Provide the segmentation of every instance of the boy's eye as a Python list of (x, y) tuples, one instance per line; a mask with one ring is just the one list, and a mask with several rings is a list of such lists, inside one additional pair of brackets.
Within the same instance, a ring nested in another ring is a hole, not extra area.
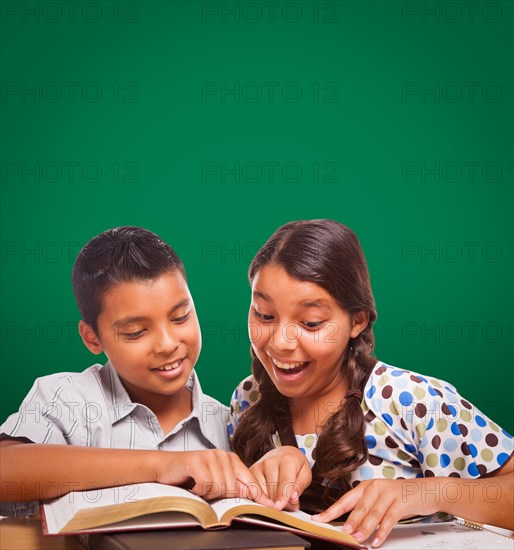
[(122, 336), (124, 336), (126, 340), (135, 340), (142, 336), (145, 331), (144, 330), (141, 330), (133, 332), (122, 333)]
[(273, 316), (271, 315), (263, 314), (254, 309), (254, 313), (257, 318), (263, 321), (269, 321), (273, 320)]
[(304, 321), (303, 323), (306, 328), (312, 329), (316, 329), (321, 328), (321, 327), (324, 323), (324, 321), (316, 322), (312, 322)]
[(179, 324), (183, 323), (189, 318), (190, 312), (187, 312), (186, 314), (176, 318), (172, 319), (172, 322)]

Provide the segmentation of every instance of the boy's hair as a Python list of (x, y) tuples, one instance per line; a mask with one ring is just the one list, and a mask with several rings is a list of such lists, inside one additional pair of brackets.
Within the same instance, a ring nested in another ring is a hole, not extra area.
[(186, 274), (182, 261), (171, 247), (154, 233), (144, 228), (132, 226), (122, 226), (107, 230), (91, 239), (80, 251), (75, 261), (72, 274), (73, 290), (77, 305), (84, 321), (91, 326), (98, 337), (97, 320), (102, 310), (102, 300), (106, 293), (114, 286), (120, 283), (153, 280), (170, 271), (179, 270), (186, 279)]

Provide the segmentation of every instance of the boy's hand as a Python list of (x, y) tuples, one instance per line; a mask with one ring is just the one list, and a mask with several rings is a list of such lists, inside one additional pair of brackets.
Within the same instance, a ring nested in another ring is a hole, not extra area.
[(187, 485), (193, 493), (206, 499), (225, 498), (246, 498), (270, 507), (274, 504), (262, 490), (256, 479), (235, 453), (218, 450), (201, 450), (201, 451), (167, 452), (160, 451), (156, 478), (156, 482), (172, 485)]
[(250, 468), (250, 472), (254, 475), (263, 491), (267, 493), (274, 502), (273, 508), (280, 509), (297, 510), (299, 506), (299, 497), (310, 484), (312, 479), (312, 473), (307, 458), (300, 450), (292, 446), (282, 446), (271, 450)]
[(434, 500), (421, 498), (418, 484), (427, 482), (427, 478), (422, 479), (398, 480), (390, 480), (378, 479), (362, 481), (358, 486), (351, 490), (323, 512), (311, 518), (317, 521), (328, 522), (353, 509), (343, 527), (343, 531), (352, 535), (357, 541), (361, 542), (368, 538), (375, 530), (379, 526), (376, 534), (373, 539), (371, 546), (376, 547), (383, 543), (398, 520), (417, 515), (429, 515), (437, 512), (438, 508)]

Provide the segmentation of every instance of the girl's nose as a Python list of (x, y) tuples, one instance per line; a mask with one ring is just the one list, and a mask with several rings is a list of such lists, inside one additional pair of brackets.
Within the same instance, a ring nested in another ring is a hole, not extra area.
[(297, 347), (300, 336), (301, 329), (294, 323), (283, 323), (285, 324), (280, 324), (274, 327), (274, 330), (272, 343), (274, 348), (278, 351), (294, 350)]

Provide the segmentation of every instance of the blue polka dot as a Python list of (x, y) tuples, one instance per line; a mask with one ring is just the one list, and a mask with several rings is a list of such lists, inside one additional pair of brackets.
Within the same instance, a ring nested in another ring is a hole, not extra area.
[(502, 428), (502, 432), (507, 438), (512, 439), (514, 438), (507, 432), (503, 429)]
[(385, 459), (389, 459), (389, 451), (386, 449), (380, 449), (380, 448), (376, 450), (374, 454), (379, 457)]
[(451, 405), (448, 405), (448, 409), (449, 409), (451, 413), (454, 418), (458, 415), (457, 414), (455, 407)]
[(429, 441), (429, 438), (427, 437), (423, 437), (419, 444), (419, 448), (424, 448), (428, 445)]
[(476, 428), (475, 428), (471, 430), (470, 435), (473, 441), (478, 442), (482, 440), (482, 431)]
[(452, 423), (451, 428), (452, 435), (453, 434), (458, 436), (461, 435), (461, 432), (459, 427), (457, 423)]
[(246, 401), (242, 401), (240, 406), (241, 412), (242, 412), (250, 406), (250, 403)]
[(422, 478), (424, 477), (423, 473), (417, 473), (415, 477), (418, 478)]
[(446, 390), (447, 389), (450, 392), (454, 394), (455, 394), (455, 390), (452, 387), (448, 386), (444, 386)]
[(359, 472), (360, 476), (363, 480), (372, 479), (373, 479), (374, 476), (372, 467), (367, 466), (363, 466), (365, 467), (360, 468)]
[(421, 379), (423, 382), (428, 383), (428, 380), (422, 376), (418, 374), (417, 373), (417, 377)]
[(503, 464), (508, 460), (509, 456), (508, 454), (504, 453), (500, 453), (497, 457), (497, 461), (499, 465), (501, 465)]
[(305, 455), (306, 455), (306, 450), (304, 448), (300, 447), (299, 446), (299, 450)]
[(430, 395), (435, 396), (439, 396), (439, 394), (437, 390), (431, 386), (430, 387), (429, 385), (428, 390), (430, 394)]
[(456, 440), (452, 438), (445, 440), (445, 441), (443, 445), (444, 449), (449, 452), (453, 452), (457, 448), (458, 444)]
[(472, 444), (468, 444), (468, 448), (470, 452), (472, 457), (475, 458), (478, 454), (478, 452), (476, 446)]
[(393, 422), (391, 415), (384, 413), (382, 416), (384, 420), (388, 425), (392, 426)]
[(372, 397), (376, 392), (376, 388), (373, 384), (368, 391), (367, 390), (366, 395), (368, 398), (372, 398)]
[(404, 446), (407, 452), (411, 453), (415, 453), (416, 449), (416, 447), (410, 444), (407, 444)]
[(397, 377), (402, 376), (404, 373), (404, 371), (398, 370), (392, 370), (391, 373), (392, 376)]
[(228, 434), (231, 435), (233, 434), (234, 430), (233, 426), (232, 424), (228, 424), (227, 426)]
[(234, 398), (234, 400), (238, 400), (238, 389), (236, 388), (234, 392), (233, 400)]
[(424, 460), (424, 456), (422, 452), (420, 451), (419, 450), (417, 455), (418, 457), (418, 462), (421, 464), (423, 464)]
[(399, 399), (400, 403), (404, 406), (409, 406), (411, 405), (413, 401), (413, 397), (411, 393), (407, 391), (405, 391), (400, 394)]
[(512, 451), (513, 447), (513, 443), (512, 439), (508, 439), (506, 438), (502, 440), (502, 444), (503, 448), (509, 451)]
[(477, 415), (475, 417), (475, 421), (477, 425), (481, 427), (485, 427), (487, 424), (485, 420), (481, 416)]
[(368, 449), (373, 449), (377, 444), (376, 438), (374, 436), (370, 435), (366, 435), (365, 437), (365, 441)]
[(450, 457), (446, 454), (441, 454), (440, 457), (440, 462), (443, 467), (447, 467), (451, 461)]
[(427, 430), (430, 430), (434, 425), (434, 420), (432, 417), (429, 421), (428, 425), (427, 426)]
[(471, 463), (468, 467), (467, 469), (468, 473), (472, 476), (478, 476), (479, 474), (478, 468), (477, 467), (475, 463)]

